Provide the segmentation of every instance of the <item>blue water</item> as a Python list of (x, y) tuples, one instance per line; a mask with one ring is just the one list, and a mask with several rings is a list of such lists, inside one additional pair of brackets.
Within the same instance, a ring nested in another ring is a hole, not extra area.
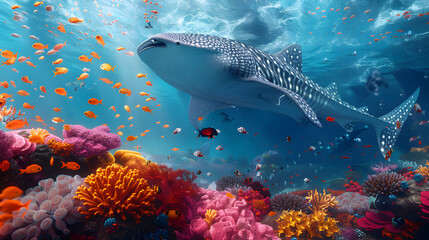
[[(40, 115), (56, 135), (62, 136), (62, 123), (56, 124), (50, 120), (59, 116), (68, 124), (78, 124), (91, 128), (106, 123), (114, 133), (119, 125), (123, 125), (123, 148), (134, 149), (138, 145), (143, 146), (139, 150), (151, 159), (175, 167), (212, 172), (214, 176), (205, 176), (201, 183), (214, 181), (222, 175), (231, 174), (238, 168), (245, 173), (253, 174), (257, 157), (271, 150), (278, 152), (273, 159), (265, 160), (266, 165), (275, 164), (274, 168), (265, 165), (263, 176), (269, 185), (277, 184), (277, 191), (284, 187), (284, 180), (288, 180), (287, 187), (302, 186), (304, 177), (323, 179), (343, 177), (349, 165), (361, 166), (366, 169), (375, 162), (385, 161), (381, 155), (374, 157), (378, 150), (374, 131), (370, 129), (361, 135), (362, 142), (343, 153), (331, 154), (329, 148), (338, 136), (346, 134), (337, 124), (327, 124), (321, 129), (311, 125), (299, 126), (289, 117), (273, 113), (248, 109), (224, 110), (233, 121), (225, 121), (219, 110), (205, 118), (204, 125), (220, 129), (221, 133), (214, 139), (196, 138), (197, 134), (188, 119), (188, 107), (190, 96), (170, 86), (152, 72), (137, 56), (136, 51), (139, 44), (154, 34), (169, 32), (179, 32), (208, 34), (235, 39), (273, 54), (293, 43), (302, 45), (304, 74), (322, 86), (336, 81), (343, 99), (356, 106), (368, 106), (371, 114), (380, 116), (389, 112), (401, 103), (420, 85), (421, 91), (418, 101), (423, 110), (429, 108), (428, 86), (429, 76), (429, 15), (416, 17), (429, 11), (429, 2), (425, 0), (403, 1), (277, 1), (195, 0), (179, 1), (165, 0), (156, 5), (137, 1), (61, 1), (62, 8), (58, 2), (48, 1), (38, 7), (33, 6), (34, 1), (20, 1), (21, 9), (11, 10), (12, 3), (0, 1), (0, 47), (30, 58), (36, 69), (23, 63), (0, 67), (1, 81), (16, 81), (16, 88), (0, 89), (0, 93), (14, 94), (12, 104), (23, 111), (28, 120)], [(412, 147), (418, 147), (418, 142), (408, 142), (411, 136), (421, 136), (422, 146), (428, 145), (429, 125), (419, 127), (418, 122), (428, 119), (427, 115), (413, 113), (404, 125), (394, 150), (393, 161)], [(367, 78), (374, 70), (381, 72), (389, 87), (382, 87), (377, 97), (367, 92), (364, 86)], [(109, 84), (99, 81), (101, 76), (132, 90), (131, 97), (121, 94)], [(52, 62), (60, 57), (65, 61), (60, 65), (69, 69), (68, 73), (54, 77)], [(89, 63), (79, 61), (79, 55), (89, 56), (93, 50), (102, 57)], [(36, 41), (49, 46), (42, 55), (35, 55), (32, 46)], [(91, 70), (83, 88), (77, 79), (85, 67)], [(56, 54), (48, 56), (46, 51), (67, 40), (67, 45)], [(55, 94), (54, 89), (64, 87), (72, 99)], [(116, 67), (114, 72), (101, 71), (100, 66), (104, 62)], [(86, 102), (91, 98), (103, 99), (103, 105), (92, 106)], [(67, 20), (70, 16), (84, 19), (83, 23), (71, 24)], [(138, 92), (146, 92), (158, 100), (148, 102)], [(107, 43), (104, 47), (96, 43), (95, 35), (101, 35)], [(92, 111), (99, 117), (91, 120), (84, 115), (84, 111)], [(135, 107), (136, 105), (147, 106), (154, 110), (152, 114)], [(12, 21), (14, 10), (22, 15), (22, 21)], [(144, 13), (148, 13), (153, 28), (148, 30)], [(196, 150), (202, 151), (205, 157), (197, 159), (192, 153)], [(31, 85), (19, 80), (26, 75), (35, 83)], [(15, 94), (19, 90), (27, 90), (31, 95), (26, 97)], [(56, 30), (59, 23), (64, 23), (67, 34)], [(35, 106), (34, 110), (21, 108), (25, 101)], [(29, 121), (31, 128), (44, 127), (41, 123)], [(137, 140), (128, 143), (125, 139), (129, 135), (138, 136)], [(239, 134), (237, 127), (245, 127), (249, 134)], [(45, 5), (54, 5), (54, 11), (46, 12)], [(362, 145), (374, 145), (363, 154)], [(317, 146), (317, 151), (303, 152), (311, 146)], [(301, 175), (297, 180), (290, 181), (289, 175)], [(172, 135), (173, 129), (182, 128), (180, 134)], [(404, 11), (411, 11), (411, 18), (404, 18)], [(147, 74), (147, 78), (136, 78), (137, 73)], [(124, 105), (130, 105), (131, 115), (124, 110)], [(44, 95), (38, 88), (43, 85), (47, 91)], [(53, 111), (54, 107), (63, 108), (59, 114)], [(223, 152), (214, 150), (219, 145), (223, 145)], [(28, 35), (35, 35), (40, 41), (30, 39)], [(151, 88), (144, 83), (148, 80), (154, 84)], [(117, 51), (116, 47), (125, 47), (125, 51)], [(20, 34), (19, 38), (11, 37), (12, 33)], [(124, 55), (131, 50), (135, 56)], [(268, 179), (275, 168), (278, 172)], [(10, 68), (16, 68), (20, 73), (13, 72)], [(339, 159), (346, 154), (350, 159)], [(139, 135), (149, 128), (145, 136)], [(108, 110), (113, 105), (117, 111)], [(285, 141), (290, 135), (291, 143)], [(154, 9), (160, 14), (151, 14)], [(375, 37), (382, 40), (374, 43)], [(171, 148), (180, 148), (176, 153)]]

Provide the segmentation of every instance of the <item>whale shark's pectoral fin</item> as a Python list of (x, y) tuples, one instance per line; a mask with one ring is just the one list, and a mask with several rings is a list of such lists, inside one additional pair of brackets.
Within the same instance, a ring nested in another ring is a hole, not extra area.
[(216, 111), (217, 110), (228, 108), (232, 108), (235, 106), (222, 103), (220, 102), (207, 99), (200, 98), (198, 97), (192, 96), (189, 106), (189, 113), (188, 111), (190, 121), (194, 128), (199, 129), (200, 129), (202, 121), (199, 121), (199, 119), (204, 118), (212, 112)]
[[(268, 86), (277, 90), (283, 94), (277, 99), (273, 98), (272, 103), (278, 105), (282, 104), (282, 98), (286, 98), (292, 102), (305, 117), (308, 120), (315, 125), (319, 127), (322, 127), (322, 125), (313, 109), (310, 106), (301, 96), (294, 92), (290, 90), (276, 85), (263, 78), (259, 77), (250, 77), (245, 80), (250, 81), (257, 82), (266, 86)], [(286, 112), (285, 115), (289, 115)]]

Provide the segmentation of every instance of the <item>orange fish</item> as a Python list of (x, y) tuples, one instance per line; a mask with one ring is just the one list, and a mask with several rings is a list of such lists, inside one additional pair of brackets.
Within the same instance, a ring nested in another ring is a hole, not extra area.
[(274, 212), (272, 211), (267, 215), (272, 216), (273, 216), (277, 214), (277, 212)]
[(119, 47), (118, 46), (117, 51), (125, 50), (125, 48), (123, 47)]
[(131, 136), (131, 135), (127, 137), (126, 140), (129, 141), (133, 141), (137, 139), (137, 136)]
[(126, 96), (131, 96), (131, 90), (124, 88), (123, 88), (119, 90), (119, 93), (124, 94), (128, 95)]
[(52, 130), (54, 131), (57, 130), (53, 127), (48, 127)]
[(61, 160), (62, 164), (63, 164), (61, 168), (67, 167), (65, 168), (72, 170), (76, 170), (80, 169), (80, 165), (78, 163), (74, 162), (69, 162), (65, 163), (62, 161)]
[(144, 96), (149, 96), (149, 94), (145, 92), (140, 92), (139, 95)]
[(7, 65), (13, 65), (15, 63), (16, 59), (17, 58), (13, 57), (11, 58), (10, 58), (4, 62), (2, 60), (2, 65), (0, 66)]
[(129, 113), (132, 113), (130, 111), (130, 107), (128, 105), (124, 105), (124, 109)]
[(147, 74), (138, 73), (136, 76), (139, 78), (145, 77), (146, 79)]
[(401, 122), (397, 121), (396, 124), (396, 126), (400, 131), (401, 127)]
[(103, 99), (99, 100), (95, 98), (92, 98), (88, 100), (88, 103), (92, 105), (95, 105), (102, 104)]
[(100, 80), (107, 84), (111, 84), (114, 82), (106, 78), (101, 78), (100, 76), (100, 79), (98, 80)]
[(61, 75), (67, 73), (68, 71), (68, 69), (64, 67), (59, 67), (54, 69), (56, 70), (52, 72), (56, 73), (55, 74), (54, 77), (57, 75)]
[(79, 80), (83, 80), (89, 77), (89, 74), (87, 73), (83, 73), (76, 79)]
[(71, 23), (79, 23), (85, 21), (82, 19), (80, 19), (76, 17), (71, 17), (73, 18), (69, 18), (68, 21)]
[(1, 86), (5, 87), (3, 88), (8, 88), (9, 87), (9, 83), (6, 81), (5, 81), (1, 83)]
[(96, 52), (92, 52), (90, 53), (92, 57), (93, 56), (95, 58), (99, 59), (100, 61), (100, 57)]
[(10, 81), (10, 83), (13, 87), (17, 87), (16, 86), (14, 81)]
[(25, 76), (20, 79), (25, 83), (28, 83), (33, 84), (34, 81), (30, 81), (28, 77), (29, 76)]
[(147, 102), (153, 100), (151, 101), (156, 101), (156, 98), (152, 97), (150, 97), (145, 100)]
[(331, 122), (335, 122), (335, 118), (333, 118), (329, 116), (326, 118), (326, 121)]
[(56, 28), (61, 32), (66, 33), (66, 31), (63, 24), (59, 23), (61, 24)]
[(68, 124), (64, 124), (63, 127), (64, 130), (69, 131), (71, 130), (70, 126)]
[(116, 110), (115, 106), (112, 106), (108, 109), (110, 110), (111, 108), (115, 113), (116, 111)]
[(151, 86), (153, 86), (151, 82), (149, 80), (148, 82), (147, 80), (146, 85)]
[(38, 2), (40, 1), (36, 1), (34, 4), (34, 7), (38, 7), (39, 5), (43, 4), (43, 0), (42, 1)]
[(55, 88), (55, 93), (62, 96), (67, 96), (67, 94), (68, 94), (64, 88), (57, 88), (56, 90)]
[(54, 117), (52, 120), (52, 122), (57, 123), (64, 122), (64, 120), (62, 118), (58, 117)]
[(17, 197), (18, 197), (23, 194), (23, 191), (17, 187), (13, 186), (10, 186), (6, 188), (0, 193), (0, 199), (13, 199)]
[(87, 56), (83, 55), (81, 55), (80, 57), (79, 55), (79, 60), (85, 62), (91, 62), (92, 64), (92, 59), (94, 58), (89, 59)]
[(33, 164), (29, 166), (25, 169), (20, 169), (20, 174), (27, 173), (27, 174), (32, 173), (36, 173), (41, 171), (42, 169), (42, 167), (36, 164)]
[(203, 117), (199, 117), (198, 120), (199, 121), (203, 120)]
[(103, 46), (104, 48), (105, 43), (103, 37), (99, 35), (97, 35), (96, 38), (97, 42)]
[(12, 213), (12, 212), (20, 210), (22, 208), (27, 208), (28, 210), (29, 205), (32, 200), (29, 200), (27, 203), (23, 204), (20, 201), (16, 200), (7, 200), (0, 203), (0, 211), (7, 213)]
[(55, 65), (59, 64), (63, 62), (63, 59), (60, 58), (52, 62), (53, 66), (55, 63)]
[(46, 88), (44, 86), (40, 86), (40, 90), (44, 93), (46, 93)]
[(166, 124), (162, 127), (164, 128), (168, 128), (169, 126), (170, 125)]
[(1, 52), (1, 56), (5, 58), (10, 58), (14, 57), (17, 58), (17, 54), (19, 53), (14, 54), (10, 51), (9, 50), (5, 50)]
[(54, 160), (53, 155), (50, 160), (50, 166), (53, 166)]
[(15, 10), (13, 9), (21, 8), (21, 6), (15, 5), (14, 4), (11, 8), (11, 9)]
[(54, 108), (53, 110), (56, 112), (61, 112), (61, 108)]
[(112, 89), (119, 88), (122, 86), (122, 83), (119, 82), (115, 84), (114, 85), (112, 88), (114, 88)]
[(230, 198), (235, 198), (235, 196), (229, 192), (225, 194), (227, 195), (226, 196)]
[(48, 49), (48, 45), (44, 46), (44, 45), (40, 43), (36, 43), (32, 45), (32, 47), (39, 50)]
[(142, 108), (143, 111), (152, 113), (152, 111), (153, 109), (148, 108), (150, 107), (144, 106)]
[(371, 11), (372, 10), (367, 10), (363, 13), (365, 14)]
[(2, 171), (3, 172), (7, 171), (10, 167), (10, 165), (9, 161), (5, 160), (3, 160), (0, 164), (0, 168)]
[(94, 115), (96, 114), (91, 111), (87, 111), (83, 113), (85, 114), (84, 115), (88, 117), (88, 118), (92, 118), (97, 119), (95, 118), (99, 115)]
[(393, 149), (390, 149), (386, 154), (385, 156), (385, 160), (388, 160), (391, 156), (393, 152)]
[(371, 18), (367, 21), (370, 22), (376, 20)]
[(32, 106), (28, 103), (24, 103), (23, 106), (25, 109), (33, 109), (33, 111), (35, 106)]
[(23, 96), (29, 96), (30, 95), (27, 91), (23, 90), (19, 90), (17, 93), (18, 95)]
[(36, 67), (36, 65), (35, 65), (31, 62), (30, 61), (26, 61), (26, 64), (32, 67)]
[(178, 148), (173, 148), (172, 151), (178, 151), (180, 149)]

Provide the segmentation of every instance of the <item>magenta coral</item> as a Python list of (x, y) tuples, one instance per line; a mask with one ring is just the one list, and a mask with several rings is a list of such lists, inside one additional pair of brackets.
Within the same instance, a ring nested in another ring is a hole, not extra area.
[(361, 214), (365, 212), (369, 211), (370, 207), (369, 201), (369, 197), (367, 197), (355, 192), (346, 192), (336, 197), (336, 199), (339, 203), (336, 205), (336, 209), (340, 212), (346, 212), (352, 214), (356, 213)]
[(255, 221), (259, 221), (263, 218), (262, 217), (266, 215), (270, 212), (271, 208), (271, 203), (269, 197), (265, 197), (258, 191), (252, 190), (248, 190), (244, 191), (240, 189), (239, 191), (238, 198), (239, 200), (244, 199), (248, 204), (248, 209), (252, 211), (252, 212), (255, 216)]
[(65, 142), (73, 144), (74, 148), (72, 153), (79, 157), (86, 157), (99, 156), (112, 149), (115, 149), (121, 146), (121, 141), (119, 135), (112, 133), (110, 133), (110, 129), (106, 126), (99, 126), (92, 129), (86, 129), (85, 127), (78, 125), (69, 125), (71, 130), (63, 130), (64, 143)]
[(85, 180), (78, 176), (73, 177), (64, 175), (59, 175), (56, 180), (50, 179), (39, 181), (39, 186), (28, 189), (25, 196), (19, 199), (22, 202), (27, 202), (31, 200), (28, 210), (23, 208), (9, 220), (0, 228), (0, 239), (44, 239), (45, 236), (50, 236), (51, 239), (61, 239), (57, 234), (58, 231), (67, 236), (70, 232), (67, 226), (83, 220), (83, 216), (76, 210), (82, 203), (73, 199), (76, 190)]
[[(201, 189), (202, 197), (197, 210), (198, 216), (192, 220), (190, 228), (191, 239), (210, 239), (214, 240), (231, 239), (243, 240), (252, 239), (259, 239), (263, 240), (280, 239), (274, 235), (272, 227), (255, 221), (253, 213), (248, 209), (248, 205), (244, 199), (240, 200), (226, 196), (227, 191), (220, 192), (207, 189)], [(203, 220), (205, 213), (209, 209), (217, 210), (217, 215), (210, 229), (207, 223)]]
[(429, 220), (429, 191), (424, 191), (420, 193), (421, 206), (420, 204), (421, 209), (421, 213), (420, 214), (422, 218)]
[(0, 156), (2, 156), (2, 159), (0, 159), (1, 160), (5, 160), (9, 159), (13, 157), (13, 153), (11, 147), (14, 141), (14, 137), (13, 137), (9, 134), (5, 132), (0, 130)]
[(393, 233), (397, 233), (401, 232), (401, 228), (395, 228), (392, 224), (392, 220), (395, 216), (395, 214), (391, 212), (387, 211), (381, 211), (377, 213), (371, 212), (367, 212), (364, 217), (357, 220), (358, 226), (362, 228), (370, 231), (385, 228), (391, 232)]

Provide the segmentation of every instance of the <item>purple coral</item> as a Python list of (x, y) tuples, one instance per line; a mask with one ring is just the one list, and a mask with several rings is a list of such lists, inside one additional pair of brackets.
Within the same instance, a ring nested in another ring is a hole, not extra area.
[(92, 129), (86, 129), (85, 127), (78, 125), (70, 125), (70, 130), (63, 130), (64, 141), (74, 146), (72, 151), (76, 156), (81, 157), (86, 157), (99, 156), (112, 149), (115, 149), (121, 146), (121, 142), (120, 137), (116, 134), (110, 133), (110, 129), (106, 126), (99, 126)]
[(380, 193), (386, 195), (386, 196), (393, 195), (397, 196), (403, 190), (401, 186), (402, 176), (394, 172), (384, 172), (382, 173), (376, 174), (368, 176), (368, 179), (363, 183), (363, 188), (365, 195), (374, 197)]
[(381, 164), (376, 164), (370, 168), (373, 170), (373, 171), (378, 173), (387, 172), (393, 170), (397, 168), (397, 165), (396, 164), (390, 165), (392, 164), (387, 164), (379, 163)]
[(22, 202), (27, 202), (31, 200), (28, 210), (23, 208), (9, 220), (0, 228), (0, 239), (41, 239), (45, 236), (49, 236), (53, 239), (61, 239), (56, 233), (56, 229), (65, 235), (69, 235), (70, 231), (67, 226), (83, 220), (84, 218), (77, 210), (81, 203), (73, 199), (77, 188), (84, 183), (84, 179), (77, 175), (74, 177), (63, 175), (58, 175), (56, 182), (52, 179), (47, 179), (40, 181), (38, 186), (28, 189), (25, 196), (18, 199)]
[(274, 212), (282, 212), (284, 209), (285, 211), (292, 210), (298, 211), (301, 210), (305, 211), (308, 210), (309, 205), (307, 201), (305, 201), (303, 197), (290, 193), (283, 193), (277, 195), (271, 199), (271, 206)]
[(14, 138), (9, 134), (5, 132), (0, 130), (0, 156), (2, 156), (2, 159), (0, 160), (9, 159), (13, 157), (13, 153), (11, 147), (14, 141)]
[[(203, 195), (197, 211), (198, 217), (192, 220), (190, 228), (191, 239), (199, 239), (204, 237), (204, 239), (235, 239), (239, 240), (250, 239), (265, 239), (263, 240), (280, 239), (274, 235), (272, 227), (255, 221), (253, 213), (248, 209), (248, 205), (244, 199), (240, 200), (226, 196), (226, 192), (220, 192), (207, 189), (202, 190)], [(203, 219), (207, 209), (212, 209), (217, 211), (217, 215), (214, 220), (213, 224), (209, 227), (207, 223)]]

